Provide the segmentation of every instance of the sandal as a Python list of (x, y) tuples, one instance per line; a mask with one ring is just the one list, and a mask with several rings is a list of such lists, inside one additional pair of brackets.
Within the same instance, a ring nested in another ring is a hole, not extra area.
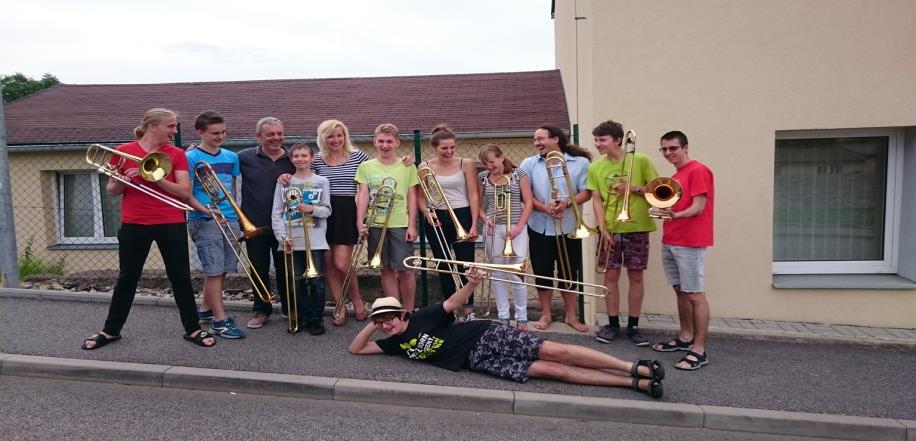
[[(653, 398), (658, 399), (662, 397), (664, 393), (663, 385), (660, 379), (648, 379), (636, 377), (632, 381), (632, 387), (639, 392), (647, 394)], [(645, 380), (650, 382), (647, 390), (644, 390), (639, 387), (639, 380)]]
[(657, 343), (651, 347), (652, 349), (659, 352), (687, 351), (690, 351), (690, 347), (693, 343), (693, 340), (687, 341), (683, 341), (676, 337), (666, 342), (661, 343)]
[[(634, 362), (630, 371), (632, 377), (643, 378), (650, 378), (654, 380), (663, 380), (665, 377), (665, 370), (658, 360), (638, 360)], [(650, 375), (648, 376), (638, 375), (638, 369), (641, 366), (647, 366), (650, 370)]]
[[(121, 336), (117, 336), (107, 337), (101, 333), (98, 333), (84, 340), (83, 345), (80, 347), (84, 350), (93, 350), (98, 349), (110, 343), (121, 339)], [(96, 344), (92, 347), (87, 347), (87, 342), (93, 342)]]
[[(184, 339), (197, 345), (203, 347), (210, 347), (215, 346), (216, 340), (214, 336), (208, 332), (202, 330), (195, 335), (187, 334), (183, 336)], [(212, 344), (207, 344), (203, 341), (208, 338), (214, 339)]]
[[(707, 354), (700, 354), (693, 351), (689, 351), (686, 356), (681, 359), (674, 367), (681, 370), (692, 371), (697, 370), (708, 364)], [(688, 367), (681, 367), (677, 365), (682, 362), (687, 363)], [(692, 359), (689, 357), (693, 357)]]

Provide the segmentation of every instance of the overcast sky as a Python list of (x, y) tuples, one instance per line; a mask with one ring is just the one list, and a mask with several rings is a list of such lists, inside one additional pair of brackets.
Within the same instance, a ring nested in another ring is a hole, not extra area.
[(550, 18), (550, 0), (330, 0), (218, 1), (170, 0), (148, 1), (120, 0), (0, 0), (0, 75), (21, 72), (36, 79), (47, 72), (70, 84), (148, 83), (299, 78), (323, 78), (542, 70), (554, 68), (553, 22)]

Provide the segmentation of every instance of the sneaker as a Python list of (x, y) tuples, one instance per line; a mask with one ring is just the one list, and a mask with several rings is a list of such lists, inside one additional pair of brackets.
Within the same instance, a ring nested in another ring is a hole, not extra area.
[(325, 333), (326, 329), (322, 319), (316, 319), (309, 322), (308, 331), (312, 335), (321, 335)]
[(507, 326), (510, 325), (510, 320), (507, 318), (499, 318), (497, 321), (502, 324)]
[(627, 337), (632, 341), (634, 345), (641, 347), (647, 346), (651, 343), (640, 334), (638, 326), (628, 327), (626, 333)]
[(207, 325), (211, 323), (213, 319), (214, 315), (211, 309), (205, 311), (197, 310), (199, 323), (203, 325)]
[(609, 325), (605, 325), (599, 329), (596, 333), (596, 340), (603, 343), (610, 343), (616, 338), (619, 333), (620, 329), (619, 327), (612, 327)]
[(246, 326), (251, 329), (261, 328), (269, 319), (269, 316), (261, 312), (256, 312), (248, 322)]
[(289, 316), (287, 312), (283, 311), (282, 313), (281, 311), (281, 316), (284, 320), (288, 320), (289, 318)]
[(520, 331), (527, 332), (528, 328), (527, 327), (527, 320), (517, 320), (517, 327)]
[(227, 317), (226, 319), (219, 321), (213, 321), (210, 328), (210, 332), (219, 337), (230, 339), (239, 339), (245, 337), (245, 333), (240, 329), (238, 327), (232, 317)]
[(476, 320), (476, 315), (472, 312), (469, 313), (464, 316), (464, 321), (467, 322), (473, 321)]

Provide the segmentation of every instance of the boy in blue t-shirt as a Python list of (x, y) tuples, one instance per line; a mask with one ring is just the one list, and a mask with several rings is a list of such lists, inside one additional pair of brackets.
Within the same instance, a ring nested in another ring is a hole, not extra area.
[[(195, 245), (204, 274), (203, 295), (199, 316), (202, 323), (211, 322), (210, 332), (220, 337), (234, 339), (242, 338), (246, 335), (235, 323), (234, 318), (226, 315), (223, 305), (223, 287), (226, 274), (237, 271), (237, 245), (226, 239), (218, 223), (234, 232), (236, 237), (241, 237), (237, 215), (226, 197), (215, 208), (195, 173), (198, 164), (202, 162), (209, 164), (218, 177), (224, 188), (230, 192), (229, 197), (234, 197), (236, 178), (240, 174), (239, 161), (236, 153), (220, 148), (226, 137), (226, 128), (224, 119), (218, 112), (206, 111), (196, 117), (195, 128), (201, 139), (200, 145), (186, 152), (189, 165), (193, 196), (189, 202), (196, 211), (188, 213), (188, 231)], [(214, 196), (221, 197), (226, 195), (220, 194)]]

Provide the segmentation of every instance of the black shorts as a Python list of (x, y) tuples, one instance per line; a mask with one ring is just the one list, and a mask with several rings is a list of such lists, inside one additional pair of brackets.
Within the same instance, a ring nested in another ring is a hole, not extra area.
[(358, 238), (358, 232), (356, 228), (356, 207), (355, 196), (331, 196), (331, 204), (332, 214), (327, 220), (326, 239), (329, 245), (356, 245)]
[[(563, 235), (558, 237), (539, 234), (528, 227), (529, 241), (529, 249), (532, 250), (529, 255), (533, 274), (538, 277), (534, 280), (538, 285), (551, 287), (556, 286), (554, 282), (539, 277), (555, 277), (567, 280), (582, 281), (582, 239), (570, 239)], [(560, 260), (561, 254), (558, 248), (558, 240), (565, 245), (567, 254), (565, 259), (569, 264), (571, 274), (562, 274)]]

